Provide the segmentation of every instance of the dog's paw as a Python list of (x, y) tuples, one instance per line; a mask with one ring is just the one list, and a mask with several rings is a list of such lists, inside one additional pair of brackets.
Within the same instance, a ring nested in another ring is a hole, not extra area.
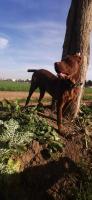
[(43, 103), (39, 102), (41, 103), (38, 103), (37, 107), (43, 107)]

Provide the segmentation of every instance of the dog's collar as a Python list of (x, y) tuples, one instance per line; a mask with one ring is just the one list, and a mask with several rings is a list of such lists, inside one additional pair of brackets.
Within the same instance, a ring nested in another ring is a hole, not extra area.
[(81, 82), (76, 82), (74, 85), (74, 87), (80, 87), (84, 84)]

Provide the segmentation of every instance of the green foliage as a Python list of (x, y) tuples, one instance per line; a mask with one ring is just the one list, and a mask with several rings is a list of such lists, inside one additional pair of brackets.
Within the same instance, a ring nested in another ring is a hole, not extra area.
[(82, 169), (84, 169), (85, 174), (80, 181), (79, 187), (76, 187), (74, 190), (75, 199), (78, 200), (92, 200), (92, 174), (91, 165), (89, 168), (89, 165), (87, 166), (86, 167), (84, 162), (82, 166), (81, 165)]
[(10, 175), (11, 172), (11, 174), (16, 172), (20, 172), (21, 162), (18, 160), (13, 160), (11, 157), (8, 161), (7, 166), (7, 171)]
[(84, 106), (82, 105), (81, 107), (82, 115), (89, 116), (87, 115), (92, 115), (92, 106), (88, 107), (89, 106)]
[[(17, 102), (10, 102), (6, 100), (0, 104), (0, 110), (2, 110), (4, 114), (2, 118), (2, 116), (0, 116), (0, 161), (0, 167), (1, 173), (5, 172), (10, 173), (14, 173), (15, 171), (19, 172), (18, 171), (20, 167), (20, 163), (16, 163), (16, 162), (12, 160), (12, 155), (15, 155), (23, 153), (22, 152), (27, 150), (28, 146), (30, 146), (33, 140), (37, 140), (38, 142), (42, 144), (46, 144), (49, 151), (50, 152), (56, 151), (62, 148), (63, 144), (60, 138), (53, 128), (52, 126), (49, 126), (46, 120), (38, 116), (36, 107), (34, 108), (21, 109)], [(8, 119), (7, 117), (7, 113), (9, 114)]]
[(81, 129), (84, 134), (84, 140), (86, 148), (87, 149), (92, 147), (91, 136), (92, 138), (92, 107), (90, 106), (91, 107), (83, 106), (82, 104), (81, 109), (81, 111), (77, 119), (78, 121), (78, 125)]

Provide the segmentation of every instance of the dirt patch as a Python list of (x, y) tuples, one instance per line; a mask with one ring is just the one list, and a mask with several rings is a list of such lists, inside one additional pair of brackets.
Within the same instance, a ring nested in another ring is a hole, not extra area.
[[(0, 91), (0, 100), (6, 99), (10, 100), (21, 99), (26, 99), (28, 95), (28, 92), (16, 92), (4, 91)], [(39, 97), (39, 93), (35, 92), (34, 94), (33, 92), (32, 98), (38, 98)], [(45, 96), (45, 98), (50, 97), (50, 95), (46, 93)]]
[[(26, 99), (28, 95), (28, 92), (14, 92), (10, 91), (12, 92), (8, 91), (0, 91), (0, 101), (4, 100), (5, 99), (10, 100), (14, 100), (19, 99), (17, 100)], [(82, 101), (84, 105), (86, 105), (91, 106), (92, 104), (92, 100), (84, 100)], [(32, 96), (32, 99), (36, 99), (37, 98), (38, 100), (39, 96), (39, 93), (35, 92), (34, 92)], [(49, 98), (51, 102), (51, 96), (47, 93), (45, 93), (44, 99), (48, 98), (48, 100)]]

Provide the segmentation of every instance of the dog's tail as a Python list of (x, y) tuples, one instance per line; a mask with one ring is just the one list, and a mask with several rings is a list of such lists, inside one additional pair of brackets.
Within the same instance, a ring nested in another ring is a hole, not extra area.
[(27, 72), (36, 72), (38, 70), (34, 69), (28, 69)]

